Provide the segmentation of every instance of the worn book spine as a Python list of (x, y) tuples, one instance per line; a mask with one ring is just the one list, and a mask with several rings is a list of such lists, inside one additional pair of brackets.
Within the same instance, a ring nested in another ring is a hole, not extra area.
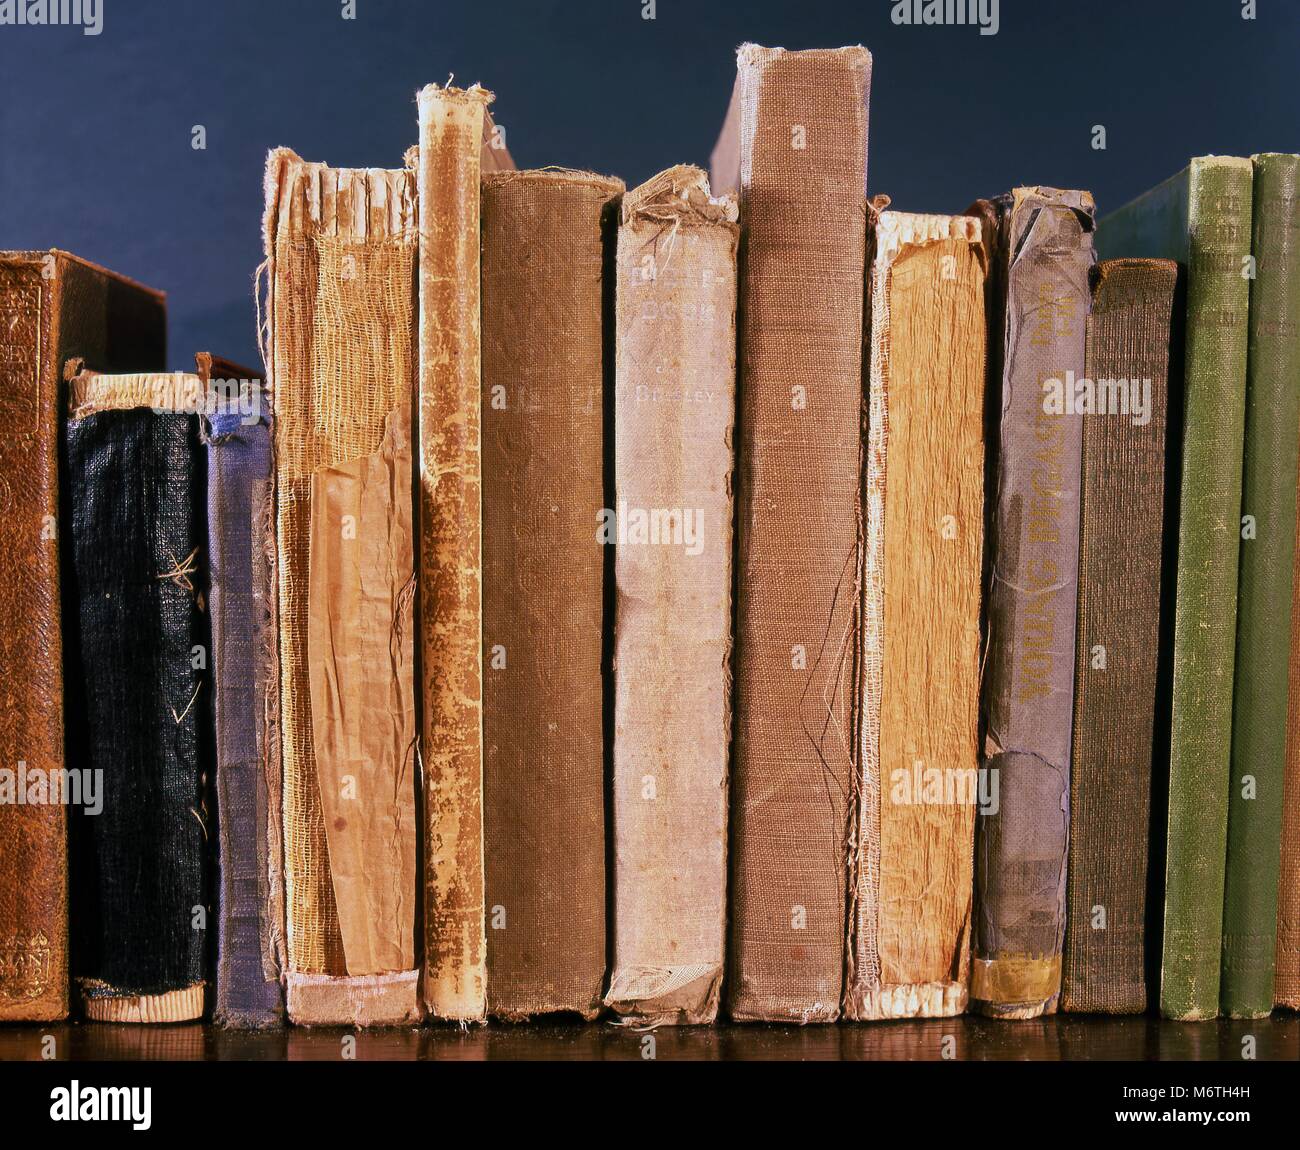
[(260, 558), (258, 491), (264, 491), (271, 467), (269, 419), (260, 379), (255, 373), (202, 353), (197, 360), (208, 401), (203, 426), (207, 452), (208, 502), (209, 612), (211, 617), (217, 845), (217, 941), (214, 1022), (231, 1027), (258, 1028), (277, 1025), (283, 1017), (282, 993), (270, 947), (268, 856), (269, 797), (258, 744), (259, 696), (254, 664), (257, 609), (254, 599), (255, 570)]
[(412, 462), (416, 237), (415, 179), (413, 171), (331, 169), (278, 149), (269, 157), (266, 182), (267, 372), (273, 403), (276, 621), (280, 711), (264, 732), (281, 756), (287, 1010), (301, 1024), (401, 1024), (419, 1019), (415, 931), (417, 836)]
[[(1293, 597), (1291, 610), (1285, 766), (1276, 937), (1274, 1000), (1276, 1006), (1300, 1011), (1300, 593), (1300, 546), (1296, 546), (1293, 561)], [(1285, 330), (1294, 332), (1299, 321), (1293, 316), (1286, 322), (1293, 326)], [(1300, 511), (1297, 507), (1297, 534), (1300, 535)]]
[(40, 778), (65, 767), (58, 536), (58, 482), (59, 376), (55, 357), (45, 351), (56, 343), (60, 329), (59, 282), (43, 277), (43, 253), (6, 253), (0, 257), (0, 506), (0, 697), (0, 970), (0, 1021), (55, 1021), (68, 1014), (67, 810), (62, 804), (26, 802), (26, 772)]
[(69, 1012), (68, 903), (68, 818), (83, 818), (62, 801), (50, 801), (49, 782), (65, 765), (63, 626), (60, 605), (59, 459), (62, 364), (67, 357), (80, 354), (101, 370), (163, 367), (166, 305), (162, 296), (62, 252), (0, 253), (0, 706), (0, 1021), (57, 1021)]
[(1168, 1018), (1192, 1020), (1216, 1017), (1219, 1007), (1239, 554), (1241, 547), (1241, 484), (1250, 278), (1243, 274), (1251, 243), (1252, 165), (1248, 159), (1210, 156), (1192, 160), (1190, 167), (1105, 219), (1098, 233), (1103, 255), (1175, 258), (1187, 266), (1183, 436), (1173, 653), (1167, 843), (1160, 1004)]
[(851, 797), (855, 774), (857, 635), (861, 516), (862, 339), (866, 252), (865, 181), (871, 56), (861, 47), (793, 52), (748, 45), (740, 48), (742, 269), (740, 287), (741, 344), (737, 449), (738, 551), (732, 835), (729, 1013), (736, 1019), (830, 1023), (839, 1015), (845, 960)]
[(434, 1017), (462, 1021), (481, 1020), (487, 1011), (483, 819), (481, 507), (480, 158), (484, 114), (492, 94), (477, 86), (467, 89), (430, 85), (419, 92), (419, 279), (418, 332), (420, 638), (422, 661), (422, 746), (424, 777), (424, 942), (422, 996), (427, 1011)]
[(76, 619), (69, 623), (66, 677), (75, 684), (76, 710), (69, 706), (69, 766), (93, 776), (99, 800), (73, 823), (77, 955), (76, 972), (86, 1016), (93, 1021), (163, 1023), (197, 1019), (204, 1011), (207, 943), (207, 846), (213, 823), (209, 794), (207, 664), (208, 628), (205, 610), (204, 473), (199, 428), (204, 383), (194, 373), (106, 375), (84, 370), (80, 357), (67, 363), (68, 413), (64, 434), (67, 517), (65, 603)]
[(1084, 374), (1090, 272), (1093, 262), (1093, 200), (1087, 192), (1021, 187), (998, 201), (978, 206), (995, 235), (998, 287), (989, 315), (989, 340), (1002, 344), (991, 386), (993, 474), (988, 502), (991, 562), (987, 600), (987, 645), (983, 691), (983, 767), (989, 803), (977, 822), (975, 919), (970, 1000), (977, 1011), (998, 1017), (1029, 1018), (1057, 1010), (1065, 916), (1074, 668), (1082, 421), (1065, 411), (1058, 397)]
[(624, 197), (618, 236), (613, 516), (606, 541), (615, 545), (613, 808), (613, 968), (606, 1002), (620, 1016), (644, 1024), (713, 1022), (718, 1011), (725, 961), (728, 754), (729, 750), (737, 206), (732, 197), (711, 198), (707, 176), (698, 168), (677, 166), (659, 174)]
[(1291, 616), (1296, 528), (1297, 442), (1300, 431), (1300, 208), (1296, 197), (1300, 155), (1267, 154), (1253, 157), (1252, 253), (1255, 276), (1250, 282), (1247, 370), (1242, 472), (1241, 539), (1226, 858), (1220, 1006), (1227, 1017), (1264, 1018), (1273, 1008), (1288, 698), (1290, 633), (1284, 624)]
[(979, 219), (883, 212), (875, 222), (870, 283), (870, 362), (866, 443), (860, 694), (860, 755), (844, 1012), (850, 1020), (950, 1016), (963, 1012), (968, 1000), (974, 837), (977, 795), (984, 446), (984, 260)]
[(1178, 266), (1170, 260), (1126, 259), (1101, 262), (1096, 268), (1087, 334), (1086, 389), (1076, 392), (1076, 414), (1083, 432), (1074, 718), (1070, 789), (1070, 841), (1062, 1001), (1064, 1010), (1089, 1013), (1142, 1013), (1148, 1002), (1145, 976), (1148, 845), (1161, 609), (1166, 419)]
[(622, 183), (588, 173), (549, 170), (485, 174), (482, 185), (483, 701), (487, 1012), (513, 1020), (562, 1010), (593, 1018), (599, 1009), (606, 970), (605, 799), (603, 732), (604, 556), (595, 530), (604, 501), (603, 480), (606, 272), (606, 238)]

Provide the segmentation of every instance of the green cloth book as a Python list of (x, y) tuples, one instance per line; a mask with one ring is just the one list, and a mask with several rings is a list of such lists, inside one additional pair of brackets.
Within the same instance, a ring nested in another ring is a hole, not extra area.
[(1273, 1004), (1290, 650), (1290, 630), (1282, 623), (1291, 617), (1297, 493), (1297, 445), (1300, 429), (1300, 223), (1296, 194), (1300, 155), (1267, 154), (1253, 157), (1252, 249), (1254, 278), (1250, 283), (1241, 541), (1231, 777), (1228, 795), (1228, 821), (1220, 1002), (1223, 1014), (1239, 1018), (1267, 1017)]
[(1098, 230), (1099, 255), (1107, 259), (1135, 256), (1170, 258), (1185, 264), (1188, 273), (1183, 429), (1174, 626), (1165, 900), (1161, 963), (1160, 1011), (1171, 1019), (1212, 1019), (1219, 1010), (1239, 555), (1241, 547), (1242, 452), (1245, 409), (1253, 171), (1249, 159), (1209, 156), (1193, 159), (1188, 168), (1101, 221)]

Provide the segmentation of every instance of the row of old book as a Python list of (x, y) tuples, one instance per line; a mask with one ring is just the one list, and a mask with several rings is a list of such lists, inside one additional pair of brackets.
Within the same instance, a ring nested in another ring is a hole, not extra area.
[(478, 88), (428, 87), (419, 94), (419, 142), (400, 170), (334, 169), (277, 149), (268, 157), (258, 298), (264, 373), (201, 355), (194, 373), (165, 373), (163, 297), (59, 251), (0, 256), (0, 690), (0, 1020), (58, 1019), (77, 995), (88, 1019), (149, 1022), (213, 1016), (227, 1025), (382, 1024), (609, 1013), (633, 1022), (790, 1021), (1145, 1010), (1154, 995), (1169, 1017), (1258, 1016), (1300, 1000), (1300, 689), (1289, 691), (1300, 391), (1298, 157), (1206, 158), (1098, 225), (1089, 193), (1028, 186), (954, 216), (905, 214), (865, 196), (870, 55), (862, 48), (789, 52), (746, 45), (712, 173), (676, 166), (634, 190), (589, 172), (514, 170)]

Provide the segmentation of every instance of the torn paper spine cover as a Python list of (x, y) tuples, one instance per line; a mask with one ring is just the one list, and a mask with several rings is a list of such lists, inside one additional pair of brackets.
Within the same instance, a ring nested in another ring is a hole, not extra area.
[(603, 503), (605, 356), (606, 248), (623, 183), (583, 171), (545, 170), (485, 174), (482, 185), (484, 821), (487, 918), (486, 985), (488, 1014), (511, 1021), (565, 1010), (591, 1019), (599, 1011), (606, 971), (606, 816), (603, 732), (604, 554), (595, 527)]
[[(642, 1023), (711, 1023), (718, 1012), (725, 960), (727, 807), (730, 700), (733, 427), (735, 410), (736, 202), (730, 197), (710, 198), (707, 176), (695, 167), (669, 168), (624, 197), (618, 236), (614, 461), (616, 514), (622, 516), (615, 555), (613, 806), (613, 968), (606, 1002), (617, 1014)], [(678, 516), (678, 534), (657, 538), (638, 529), (637, 516)]]
[(105, 375), (83, 370), (81, 358), (67, 363), (68, 417), (64, 431), (67, 508), (65, 583), (70, 768), (102, 772), (102, 811), (78, 813), (72, 825), (77, 978), (87, 1019), (108, 1022), (169, 1023), (199, 1018), (205, 1005), (209, 839), (214, 826), (209, 798), (208, 661), (195, 655), (208, 650), (203, 509), (206, 487), (199, 427), (203, 383), (193, 373)]
[(998, 787), (998, 801), (977, 819), (975, 920), (970, 998), (974, 1010), (999, 1017), (1026, 1018), (1056, 1011), (1060, 991), (1067, 863), (1069, 778), (1073, 703), (1082, 418), (1048, 410), (1043, 381), (1084, 377), (1090, 269), (1093, 263), (1093, 199), (1088, 192), (1021, 187), (1005, 197), (976, 204), (970, 213), (980, 217), (994, 269), (988, 311), (990, 353), (990, 448), (994, 465), (988, 500), (991, 566), (987, 596), (987, 647), (983, 688), (983, 767)]
[(283, 994), (272, 940), (277, 932), (270, 919), (276, 905), (270, 890), (269, 827), (272, 805), (258, 739), (265, 705), (262, 681), (255, 670), (258, 618), (255, 585), (263, 551), (261, 503), (270, 475), (270, 416), (258, 373), (203, 353), (198, 358), (198, 372), (209, 398), (203, 424), (208, 473), (209, 612), (211, 617), (217, 843), (217, 956), (214, 1019), (220, 1025), (253, 1029), (277, 1025), (283, 1020)]
[(432, 1017), (461, 1021), (480, 1021), (486, 1014), (486, 937), (483, 842), (481, 481), (480, 184), (484, 114), (492, 94), (477, 86), (467, 89), (429, 85), (418, 93), (419, 304), (418, 309), (419, 506), (418, 532), (424, 817), (423, 906), (425, 919), (422, 988), (424, 1006)]
[(866, 443), (861, 657), (860, 768), (844, 1013), (850, 1019), (951, 1016), (963, 1012), (968, 999), (974, 830), (977, 802), (981, 584), (984, 531), (984, 260), (979, 219), (885, 212), (873, 227), (870, 308), (870, 368)]
[(738, 302), (742, 329), (736, 466), (738, 549), (730, 945), (727, 1005), (733, 1019), (831, 1023), (839, 1016), (845, 963), (851, 796), (856, 766), (856, 663), (861, 516), (862, 337), (866, 250), (866, 162), (871, 56), (863, 47), (792, 52), (746, 44), (739, 50), (742, 259)]
[(0, 768), (11, 773), (0, 809), (0, 1021), (58, 1021), (69, 1013), (68, 820), (84, 817), (61, 803), (18, 804), (18, 763), (26, 764), (29, 782), (75, 764), (65, 758), (64, 614), (60, 605), (60, 541), (67, 529), (60, 527), (59, 457), (65, 409), (61, 402), (63, 365), (70, 356), (81, 356), (99, 370), (162, 369), (165, 357), (165, 298), (160, 294), (62, 251), (0, 252), (0, 504), (0, 607), (5, 613), (5, 638), (0, 644), (0, 677), (5, 697), (0, 712)]
[(415, 174), (410, 170), (332, 169), (280, 149), (269, 155), (266, 181), (267, 375), (274, 406), (273, 447), (280, 714), (277, 731), (282, 761), (287, 1010), (299, 1024), (403, 1024), (419, 1020), (416, 950), (416, 789), (413, 608), (414, 587), (410, 424), (413, 404), (416, 234)]

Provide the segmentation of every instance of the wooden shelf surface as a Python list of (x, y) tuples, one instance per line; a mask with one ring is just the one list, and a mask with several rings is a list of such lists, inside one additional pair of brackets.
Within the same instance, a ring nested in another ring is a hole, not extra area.
[(710, 1027), (662, 1027), (650, 1033), (606, 1023), (491, 1024), (477, 1027), (429, 1026), (411, 1030), (284, 1029), (268, 1032), (235, 1032), (200, 1023), (149, 1027), (76, 1022), (45, 1026), (0, 1026), (0, 1061), (46, 1059), (52, 1036), (54, 1059), (72, 1061), (326, 1061), (342, 1059), (345, 1046), (361, 1061), (470, 1061), (493, 1060), (591, 1061), (638, 1059), (726, 1061), (773, 1060), (865, 1061), (965, 1060), (1092, 1061), (1241, 1061), (1248, 1051), (1259, 1061), (1300, 1061), (1300, 1016), (1287, 1012), (1263, 1020), (1177, 1023), (1146, 1016), (1114, 1017), (1060, 1015), (1031, 1021), (1008, 1022), (970, 1016), (948, 1019), (800, 1027), (723, 1023)]

